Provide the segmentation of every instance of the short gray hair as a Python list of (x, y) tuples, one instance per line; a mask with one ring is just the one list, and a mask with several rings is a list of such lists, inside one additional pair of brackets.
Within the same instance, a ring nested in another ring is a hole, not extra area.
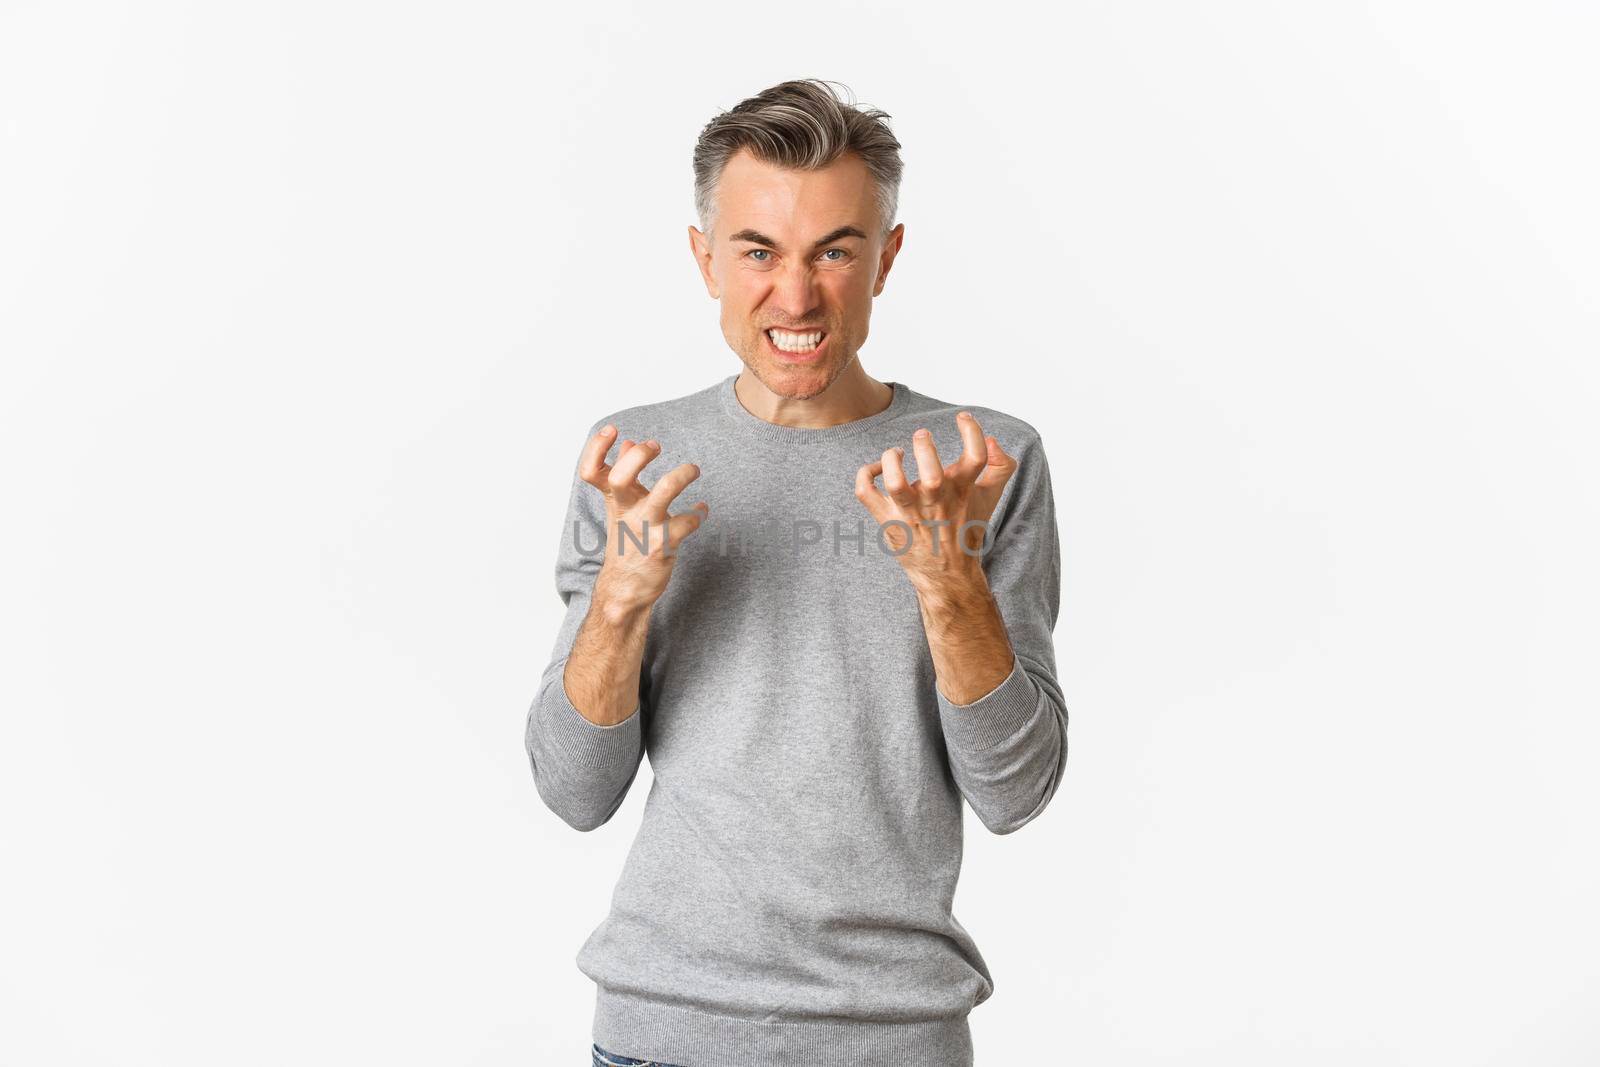
[[(857, 108), (853, 93), (844, 85), (813, 78), (785, 81), (760, 92), (713, 118), (703, 129), (696, 144), (693, 157), (695, 206), (702, 230), (709, 232), (714, 222), (716, 185), (729, 158), (745, 147), (763, 162), (794, 169), (817, 169), (828, 165), (849, 150), (862, 157), (874, 181), (883, 235), (893, 230), (903, 166), (899, 153), (900, 144), (887, 125), (888, 114), (875, 108)], [(844, 91), (842, 98), (832, 90), (835, 83)]]

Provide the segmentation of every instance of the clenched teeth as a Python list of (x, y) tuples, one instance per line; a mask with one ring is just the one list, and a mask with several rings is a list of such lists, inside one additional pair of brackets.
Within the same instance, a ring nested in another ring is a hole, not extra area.
[(803, 352), (812, 350), (819, 345), (824, 335), (822, 331), (799, 333), (774, 328), (767, 331), (769, 337), (778, 349), (789, 352)]

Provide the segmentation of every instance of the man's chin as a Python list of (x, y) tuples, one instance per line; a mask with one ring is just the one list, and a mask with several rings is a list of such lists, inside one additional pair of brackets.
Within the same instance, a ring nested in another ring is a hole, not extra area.
[(813, 365), (767, 361), (752, 366), (756, 376), (768, 390), (777, 395), (794, 400), (805, 400), (814, 397), (827, 389), (838, 375), (838, 369), (831, 360)]

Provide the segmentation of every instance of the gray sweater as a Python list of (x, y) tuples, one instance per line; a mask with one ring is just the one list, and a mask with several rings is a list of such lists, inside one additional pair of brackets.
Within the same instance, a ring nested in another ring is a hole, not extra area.
[(647, 753), (654, 773), (641, 822), (611, 897), (609, 914), (580, 947), (576, 966), (598, 985), (591, 1039), (612, 1052), (695, 1067), (743, 1067), (751, 1063), (839, 1067), (901, 1061), (925, 1067), (968, 1067), (974, 1058), (967, 1014), (994, 991), (986, 962), (951, 910), (963, 852), (963, 796), (988, 831), (1009, 834), (1040, 815), (1058, 789), (1067, 756), (1067, 712), (1056, 676), (1053, 636), (1059, 601), (1059, 547), (1049, 471), (1039, 436), (1028, 423), (987, 407), (966, 406), (1019, 464), (996, 507), (984, 568), (1016, 654), (1011, 675), (967, 706), (951, 704), (938, 689), (916, 594), (854, 491), (856, 470), (894, 445), (904, 446), (907, 479), (917, 478), (911, 434), (926, 425), (945, 464), (960, 455), (957, 407), (895, 383), (887, 410), (821, 430), (783, 427), (758, 418), (739, 404), (731, 377), (677, 399), (617, 411), (591, 425), (616, 424), (619, 438), (658, 439), (664, 451), (640, 476), (646, 486), (684, 461), (702, 469), (671, 510), (706, 499), (710, 517), (682, 543), (668, 589), (651, 611), (636, 712), (613, 727), (591, 724), (569, 702), (562, 675), (602, 560), (605, 514), (601, 493), (574, 475), (554, 577), (567, 611), (526, 723), (525, 742), (538, 794), (554, 813), (580, 831), (602, 826), (619, 807)]

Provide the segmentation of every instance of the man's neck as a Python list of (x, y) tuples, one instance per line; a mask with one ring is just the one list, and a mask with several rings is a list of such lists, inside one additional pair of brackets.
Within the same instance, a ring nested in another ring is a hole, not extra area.
[(857, 420), (885, 410), (893, 400), (893, 388), (868, 376), (858, 361), (854, 361), (821, 393), (807, 399), (794, 399), (774, 392), (746, 367), (735, 381), (735, 395), (742, 406), (753, 415), (776, 425), (800, 428), (826, 428)]

